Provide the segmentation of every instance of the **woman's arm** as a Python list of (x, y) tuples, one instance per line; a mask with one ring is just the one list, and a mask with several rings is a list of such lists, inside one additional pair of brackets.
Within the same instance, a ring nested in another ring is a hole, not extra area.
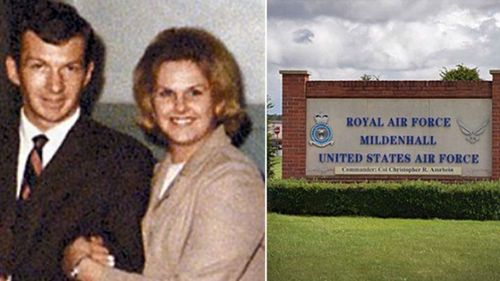
[[(111, 268), (105, 268), (89, 260), (82, 263), (80, 278), (84, 281), (119, 281), (175, 281), (179, 280), (206, 281), (225, 281), (238, 280), (247, 270), (257, 251), (262, 247), (265, 224), (264, 195), (265, 190), (260, 174), (247, 164), (231, 162), (220, 165), (211, 171), (200, 182), (203, 186), (197, 195), (190, 233), (176, 271), (169, 274), (169, 277), (148, 277)], [(252, 276), (251, 280), (265, 280), (263, 269), (258, 275)], [(145, 261), (159, 264), (163, 261)], [(99, 276), (92, 276), (96, 271)]]
[[(114, 257), (110, 255), (108, 249), (104, 246), (104, 242), (102, 238), (95, 236), (88, 238), (81, 236), (76, 239), (69, 245), (65, 248), (64, 252), (64, 256), (62, 262), (62, 267), (65, 274), (69, 277), (74, 278), (75, 270), (79, 270), (80, 264), (86, 259), (90, 259), (99, 264), (105, 266), (114, 267)], [(96, 271), (100, 269), (97, 267)]]
[[(264, 194), (265, 189), (259, 173), (250, 164), (243, 162), (229, 161), (212, 169), (200, 183), (204, 185), (197, 197), (196, 207), (191, 232), (180, 263), (178, 271), (179, 280), (208, 280), (212, 281), (225, 280), (236, 280), (244, 274), (258, 247), (262, 246), (265, 225)], [(258, 280), (264, 280), (264, 271), (262, 275), (254, 278)]]

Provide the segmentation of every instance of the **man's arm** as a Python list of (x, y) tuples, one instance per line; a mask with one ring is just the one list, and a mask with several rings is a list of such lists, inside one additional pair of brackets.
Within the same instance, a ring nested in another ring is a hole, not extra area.
[(112, 193), (113, 195), (109, 203), (107, 216), (104, 220), (106, 231), (104, 234), (106, 245), (109, 249), (111, 254), (115, 257), (116, 267), (125, 270), (135, 272), (142, 272), (144, 261), (144, 257), (141, 230), (141, 222), (146, 210), (149, 197), (149, 193), (152, 175), (155, 161), (150, 152), (141, 146), (131, 146), (122, 148), (116, 158), (115, 168), (112, 174), (110, 175), (113, 179)]
[(4, 216), (0, 217), (0, 278), (4, 278), (6, 281), (8, 275), (11, 274), (13, 267), (13, 248), (14, 238), (11, 226), (13, 225), (13, 219), (4, 212)]

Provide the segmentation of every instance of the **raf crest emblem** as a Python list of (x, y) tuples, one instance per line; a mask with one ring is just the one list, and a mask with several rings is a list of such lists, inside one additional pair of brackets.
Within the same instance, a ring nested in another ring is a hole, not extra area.
[(315, 124), (312, 128), (310, 134), (310, 139), (309, 144), (314, 145), (318, 147), (323, 147), (334, 144), (333, 137), (333, 132), (332, 128), (328, 124), (328, 114), (319, 113), (314, 116)]
[(489, 119), (485, 120), (478, 128), (474, 129), (467, 128), (464, 123), (457, 119), (457, 122), (459, 127), (461, 131), (465, 136), (466, 141), (472, 144), (477, 143), (475, 142), (479, 141), (479, 136), (485, 132), (489, 123)]

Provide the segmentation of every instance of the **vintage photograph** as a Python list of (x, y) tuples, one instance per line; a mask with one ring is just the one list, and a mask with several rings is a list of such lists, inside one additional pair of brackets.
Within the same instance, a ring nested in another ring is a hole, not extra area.
[(265, 280), (265, 2), (261, 0), (240, 2), (226, 1), (100, 1), (6, 0), (0, 2), (0, 60), (0, 110), (2, 121), (0, 127), (0, 280)]

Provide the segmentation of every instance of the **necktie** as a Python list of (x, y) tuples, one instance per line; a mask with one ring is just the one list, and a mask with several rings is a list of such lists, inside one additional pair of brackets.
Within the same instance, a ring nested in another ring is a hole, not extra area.
[(21, 200), (27, 200), (30, 196), (33, 191), (34, 185), (36, 180), (40, 175), (42, 171), (42, 150), (43, 146), (47, 143), (48, 139), (45, 135), (38, 135), (33, 138), (34, 146), (28, 157), (25, 168), (23, 180), (21, 188)]

